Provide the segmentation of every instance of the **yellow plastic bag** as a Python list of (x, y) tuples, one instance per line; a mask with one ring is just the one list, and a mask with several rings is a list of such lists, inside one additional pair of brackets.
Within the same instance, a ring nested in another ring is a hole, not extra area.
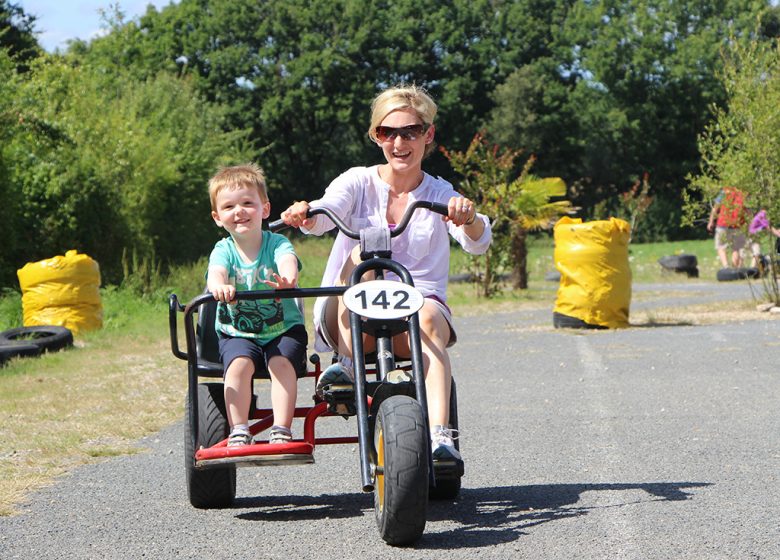
[(65, 254), (33, 263), (28, 263), (17, 272), (22, 292), (23, 318), (23, 326), (49, 325), (64, 326), (75, 333), (102, 328), (102, 306), (99, 289), (100, 283), (100, 273), (98, 263), (88, 256), (69, 249)]
[(628, 248), (630, 237), (630, 226), (626, 221), (614, 218), (604, 221), (595, 221), (583, 223), (581, 219), (562, 217), (554, 227), (555, 248), (554, 253), (555, 265), (561, 275), (554, 312), (577, 319), (591, 326), (612, 328), (627, 327), (629, 323), (629, 310), (631, 295), (631, 273), (628, 257)]

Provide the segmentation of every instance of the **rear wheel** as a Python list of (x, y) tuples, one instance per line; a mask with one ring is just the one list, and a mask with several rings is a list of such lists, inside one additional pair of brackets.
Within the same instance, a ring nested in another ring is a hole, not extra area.
[(210, 447), (228, 437), (229, 427), (226, 414), (223, 385), (219, 383), (203, 383), (198, 385), (198, 442), (194, 441), (190, 426), (190, 415), (191, 405), (188, 395), (185, 407), (185, 459), (186, 477), (190, 502), (194, 507), (204, 509), (226, 507), (232, 505), (236, 492), (236, 469), (234, 465), (204, 470), (195, 469), (195, 452), (202, 447)]
[[(461, 479), (463, 474), (462, 467), (458, 468), (440, 468), (434, 460), (435, 486), (430, 486), (429, 493), (430, 499), (439, 500), (451, 500), (458, 497), (461, 487)], [(459, 425), (458, 420), (457, 395), (456, 384), (454, 379), (452, 379), (450, 398), (449, 415), (449, 426), (455, 434), (454, 443), (455, 448), (460, 451), (458, 432)]]
[(384, 400), (378, 410), (374, 431), (374, 439), (376, 454), (374, 502), (376, 519), (380, 535), (388, 544), (400, 546), (413, 543), (422, 535), (426, 522), (429, 479), (428, 464), (428, 431), (420, 404), (409, 396), (397, 395)]

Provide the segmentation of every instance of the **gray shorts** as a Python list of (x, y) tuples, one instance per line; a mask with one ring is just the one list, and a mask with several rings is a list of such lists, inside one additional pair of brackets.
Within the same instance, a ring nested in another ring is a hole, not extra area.
[(715, 240), (715, 250), (728, 249), (730, 246), (732, 250), (737, 251), (742, 250), (746, 244), (746, 238), (740, 229), (736, 228), (722, 227), (716, 227), (714, 240)]

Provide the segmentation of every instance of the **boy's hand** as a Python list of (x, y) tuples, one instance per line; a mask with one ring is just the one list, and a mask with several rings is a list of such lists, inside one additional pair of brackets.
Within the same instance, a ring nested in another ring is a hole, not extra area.
[(275, 272), (271, 272), (272, 280), (264, 280), (264, 283), (270, 287), (276, 289), (290, 289), (296, 287), (296, 283), (295, 279), (290, 279), (281, 276)]
[(229, 303), (234, 303), (236, 291), (234, 286), (229, 284), (222, 285), (216, 286), (210, 290), (212, 295), (217, 301)]

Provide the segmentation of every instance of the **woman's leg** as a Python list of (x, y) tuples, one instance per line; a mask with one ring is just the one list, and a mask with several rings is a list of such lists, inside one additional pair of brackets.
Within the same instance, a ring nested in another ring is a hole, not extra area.
[[(337, 343), (338, 355), (350, 358), (352, 357), (352, 343), (348, 310), (343, 302), (343, 297), (328, 297), (325, 306), (324, 314), (325, 322), (322, 328), (327, 328), (329, 337)], [(356, 245), (342, 268), (339, 279), (339, 285), (347, 285), (353, 270), (360, 261), (360, 248)], [(374, 345), (364, 336), (364, 350), (372, 352)], [(373, 277), (373, 273), (368, 273), (363, 278)]]
[[(439, 426), (448, 426), (449, 420), (449, 407), (451, 384), (451, 365), (446, 347), (450, 337), (450, 325), (434, 303), (426, 301), (419, 313), (423, 359), (426, 373), (426, 391), (430, 427)], [(400, 335), (394, 338), (394, 351), (403, 356), (410, 355), (408, 336)]]

